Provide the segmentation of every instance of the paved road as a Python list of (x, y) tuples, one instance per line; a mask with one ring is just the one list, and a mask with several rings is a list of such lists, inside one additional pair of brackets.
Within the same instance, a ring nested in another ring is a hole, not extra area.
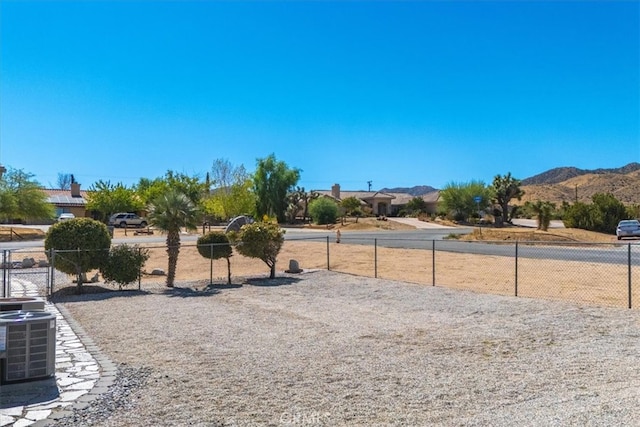
[[(517, 254), (520, 258), (547, 259), (626, 265), (640, 265), (640, 241), (628, 241), (623, 243), (601, 244), (597, 245), (581, 244), (557, 246), (546, 243), (520, 244), (516, 247), (515, 242), (486, 243), (482, 242), (464, 242), (453, 239), (443, 239), (451, 234), (466, 234), (472, 232), (472, 227), (447, 227), (435, 224), (425, 223), (420, 229), (410, 230), (382, 231), (343, 231), (341, 237), (343, 243), (363, 245), (377, 245), (381, 247), (413, 249), (433, 249), (450, 252), (513, 257)], [(335, 232), (330, 230), (306, 230), (289, 228), (285, 235), (285, 240), (335, 241)], [(137, 236), (126, 239), (114, 239), (113, 244), (124, 243), (146, 245), (165, 244), (165, 237), (161, 235), (153, 236)], [(43, 241), (33, 242), (0, 242), (0, 249), (21, 249), (43, 247)], [(181, 238), (184, 243), (194, 243), (197, 239), (198, 235), (183, 235)]]

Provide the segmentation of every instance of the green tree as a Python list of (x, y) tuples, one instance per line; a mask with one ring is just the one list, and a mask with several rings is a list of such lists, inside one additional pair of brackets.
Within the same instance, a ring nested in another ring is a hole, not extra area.
[(341, 201), (340, 206), (343, 208), (346, 215), (355, 216), (356, 218), (356, 224), (358, 221), (359, 215), (363, 214), (362, 213), (361, 208), (361, 201), (357, 198), (352, 196), (344, 199)]
[(413, 197), (407, 204), (405, 208), (410, 215), (418, 215), (422, 213), (427, 213), (427, 203), (423, 198), (419, 197)]
[(498, 174), (494, 177), (492, 185), (493, 195), (493, 201), (499, 206), (504, 222), (511, 222), (513, 218), (513, 211), (510, 216), (508, 207), (511, 200), (514, 199), (520, 200), (524, 194), (524, 191), (520, 188), (521, 184), (521, 181), (512, 177), (510, 172), (503, 176)]
[(77, 292), (82, 293), (83, 274), (91, 270), (101, 268), (108, 257), (111, 240), (107, 227), (102, 223), (89, 218), (77, 218), (71, 220), (57, 223), (51, 226), (47, 232), (44, 245), (47, 251), (55, 250), (55, 258), (52, 262), (56, 269), (67, 274), (75, 274), (77, 278)]
[(125, 244), (121, 244), (110, 249), (107, 258), (101, 267), (100, 270), (106, 282), (114, 282), (118, 284), (120, 289), (125, 286), (137, 280), (144, 265), (149, 258), (149, 250), (145, 248), (141, 248), (136, 245), (132, 246)]
[(7, 172), (0, 177), (0, 220), (10, 220), (15, 219), (30, 220), (53, 219), (55, 214), (54, 207), (48, 202), (46, 194), (43, 192), (39, 183), (33, 179), (34, 175), (26, 172), (20, 169), (9, 168)]
[(284, 242), (284, 236), (285, 232), (276, 224), (264, 222), (256, 222), (242, 226), (238, 236), (238, 243), (236, 248), (239, 253), (244, 256), (261, 259), (270, 269), (270, 279), (275, 278), (275, 271), (277, 256), (281, 249)]
[(592, 201), (594, 220), (596, 227), (595, 231), (612, 234), (615, 234), (618, 222), (627, 218), (627, 210), (623, 203), (616, 199), (615, 196), (609, 193), (597, 193), (592, 196)]
[(338, 217), (338, 206), (334, 201), (325, 197), (321, 197), (311, 202), (309, 206), (309, 212), (314, 223), (321, 225), (334, 223)]
[(616, 227), (619, 221), (628, 218), (628, 209), (610, 193), (597, 193), (592, 196), (592, 203), (588, 204), (577, 202), (566, 208), (563, 216), (563, 220), (565, 227), (574, 228), (578, 228), (611, 234), (615, 234)]
[[(481, 181), (473, 181), (466, 183), (459, 183), (453, 182), (446, 184), (442, 191), (440, 192), (441, 208), (445, 211), (447, 215), (452, 217), (456, 220), (461, 221), (467, 220), (476, 214), (480, 211), (485, 210), (489, 205), (491, 197), (491, 190)], [(479, 197), (480, 201), (476, 204), (475, 197)]]
[(255, 215), (256, 198), (252, 191), (253, 183), (252, 179), (248, 179), (243, 182), (235, 183), (225, 192), (221, 192), (217, 189), (213, 190), (210, 196), (203, 201), (203, 209), (207, 215), (226, 220), (241, 215), (251, 216)]
[(203, 205), (206, 214), (226, 220), (241, 215), (255, 215), (255, 196), (252, 191), (253, 182), (251, 177), (246, 171), (244, 166), (235, 167), (228, 160), (218, 159), (214, 161), (211, 176), (211, 184), (213, 187), (210, 192)]
[(301, 195), (298, 191), (294, 191), (289, 193), (287, 197), (287, 207), (285, 213), (286, 220), (291, 224), (294, 224), (300, 210)]
[(555, 209), (555, 205), (551, 202), (538, 200), (534, 203), (526, 202), (535, 215), (537, 220), (537, 230), (547, 231)]
[(195, 207), (200, 207), (204, 195), (207, 194), (206, 182), (201, 181), (197, 176), (190, 177), (188, 175), (168, 170), (164, 177), (153, 179), (141, 178), (135, 188), (144, 205), (151, 203), (163, 194), (170, 191), (178, 191), (184, 195), (192, 202)]
[(138, 212), (144, 208), (144, 204), (135, 189), (127, 187), (121, 183), (114, 185), (107, 181), (99, 180), (91, 186), (87, 196), (87, 209), (96, 212), (102, 221), (105, 223), (112, 214), (120, 212)]
[(149, 213), (148, 217), (150, 224), (167, 234), (166, 240), (168, 259), (168, 267), (166, 283), (167, 287), (173, 287), (180, 248), (180, 232), (182, 228), (189, 230), (194, 230), (197, 228), (199, 219), (199, 212), (193, 201), (186, 195), (179, 190), (175, 189), (170, 189), (165, 193), (157, 196), (151, 203), (148, 208)]
[(226, 220), (241, 215), (253, 215), (255, 212), (255, 197), (251, 191), (253, 183), (252, 178), (247, 172), (243, 165), (233, 166), (228, 160), (220, 159), (215, 159), (211, 171), (212, 183), (213, 187), (206, 207), (215, 206), (215, 211), (211, 213), (215, 216)]
[(312, 190), (307, 192), (304, 187), (297, 186), (295, 192), (297, 194), (300, 201), (303, 205), (303, 216), (302, 220), (305, 224), (309, 214), (309, 205), (312, 201), (317, 199), (321, 195), (316, 191)]
[(233, 251), (228, 236), (221, 232), (217, 232), (210, 232), (198, 238), (197, 244), (197, 248), (200, 255), (206, 258), (216, 260), (224, 257), (227, 261), (228, 273), (228, 284), (231, 284), (231, 266), (230, 259), (233, 254)]
[(576, 228), (588, 230), (594, 230), (595, 226), (591, 212), (591, 208), (588, 204), (580, 202), (576, 202), (566, 207), (563, 217), (563, 224), (568, 228)]
[(279, 222), (286, 222), (287, 196), (290, 191), (297, 183), (300, 177), (300, 169), (289, 169), (285, 162), (275, 160), (275, 155), (272, 154), (264, 159), (258, 159), (257, 163), (257, 167), (253, 178), (254, 190), (256, 197), (256, 213), (258, 217), (269, 216), (275, 216)]

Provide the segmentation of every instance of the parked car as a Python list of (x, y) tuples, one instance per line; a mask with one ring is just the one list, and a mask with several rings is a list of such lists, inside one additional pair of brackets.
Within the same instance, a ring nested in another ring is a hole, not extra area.
[(61, 213), (59, 217), (57, 218), (58, 222), (66, 221), (75, 218), (75, 215), (72, 213)]
[(623, 220), (618, 223), (616, 230), (617, 239), (620, 240), (625, 237), (640, 238), (640, 221), (636, 220)]
[(109, 218), (108, 225), (116, 227), (126, 228), (129, 227), (138, 227), (142, 228), (147, 227), (148, 223), (146, 219), (132, 213), (116, 213)]

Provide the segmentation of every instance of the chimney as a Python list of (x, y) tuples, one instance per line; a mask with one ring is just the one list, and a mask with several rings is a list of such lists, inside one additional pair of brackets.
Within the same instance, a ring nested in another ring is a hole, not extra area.
[(334, 198), (338, 200), (340, 200), (340, 185), (336, 183), (336, 184), (333, 185), (331, 189), (331, 193)]
[(72, 182), (71, 185), (71, 196), (74, 197), (81, 197), (80, 190), (80, 184), (76, 182)]

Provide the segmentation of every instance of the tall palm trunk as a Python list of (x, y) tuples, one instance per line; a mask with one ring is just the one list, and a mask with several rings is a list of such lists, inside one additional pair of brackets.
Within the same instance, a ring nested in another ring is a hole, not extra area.
[(180, 247), (180, 238), (179, 231), (168, 231), (166, 243), (167, 241), (168, 265), (168, 269), (166, 283), (167, 287), (173, 287), (176, 273), (177, 263)]

